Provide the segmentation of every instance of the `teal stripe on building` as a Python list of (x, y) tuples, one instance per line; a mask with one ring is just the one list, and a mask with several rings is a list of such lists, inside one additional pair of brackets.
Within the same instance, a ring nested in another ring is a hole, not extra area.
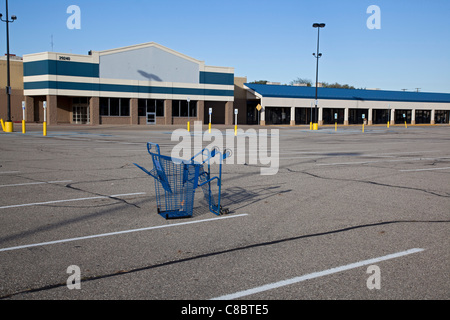
[(52, 75), (69, 76), (84, 77), (99, 78), (99, 65), (100, 64), (69, 61), (45, 60), (40, 60), (42, 61), (24, 62), (23, 67), (23, 72), (25, 77), (28, 76)]
[(229, 97), (234, 97), (234, 90), (206, 89), (184, 88), (163, 87), (151, 86), (118, 85), (114, 84), (104, 84), (82, 83), (71, 82), (51, 81), (39, 81), (35, 82), (24, 82), (24, 90), (58, 89), (65, 90), (89, 91), (110, 92), (138, 93), (159, 94), (188, 95), (220, 96)]
[(234, 85), (234, 74), (228, 73), (206, 72), (200, 71), (200, 83), (203, 84), (207, 84), (226, 85)]

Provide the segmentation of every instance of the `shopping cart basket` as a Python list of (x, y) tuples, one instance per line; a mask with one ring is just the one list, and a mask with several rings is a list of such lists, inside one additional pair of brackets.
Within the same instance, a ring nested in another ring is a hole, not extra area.
[[(200, 186), (203, 191), (205, 199), (208, 203), (210, 211), (217, 215), (226, 214), (230, 211), (222, 207), (220, 203), (221, 199), (221, 180), (223, 160), (231, 155), (230, 149), (223, 153), (217, 148), (210, 150), (204, 149), (189, 160), (183, 160), (174, 158), (160, 154), (160, 148), (158, 144), (147, 142), (147, 149), (152, 159), (153, 167), (150, 171), (134, 163), (140, 169), (155, 179), (155, 189), (157, 206), (157, 210), (160, 215), (167, 219), (189, 217), (193, 215), (193, 210), (195, 190)], [(211, 170), (210, 159), (219, 155), (219, 176), (211, 177)], [(218, 193), (215, 198), (212, 188), (214, 180), (217, 180)], [(194, 159), (201, 155), (203, 157), (200, 163)], [(207, 164), (207, 168), (203, 167)]]

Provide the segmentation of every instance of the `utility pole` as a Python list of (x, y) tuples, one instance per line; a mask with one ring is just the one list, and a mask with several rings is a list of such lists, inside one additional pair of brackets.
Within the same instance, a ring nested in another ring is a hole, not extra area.
[(14, 15), (11, 16), (11, 20), (9, 20), (8, 1), (9, 0), (6, 0), (6, 19), (2, 19), (3, 16), (0, 12), (0, 20), (6, 23), (6, 28), (7, 50), (7, 85), (6, 89), (7, 95), (7, 119), (5, 127), (5, 131), (8, 132), (13, 132), (13, 124), (11, 120), (11, 95), (10, 72), (10, 61), (9, 38), (9, 23), (15, 22), (14, 21), (18, 18)]

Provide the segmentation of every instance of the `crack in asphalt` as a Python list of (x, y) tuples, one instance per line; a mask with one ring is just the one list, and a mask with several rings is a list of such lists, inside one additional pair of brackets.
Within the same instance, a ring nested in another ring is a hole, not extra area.
[(300, 173), (308, 175), (312, 177), (327, 180), (333, 180), (351, 182), (363, 183), (368, 184), (386, 187), (403, 189), (419, 191), (422, 192), (436, 196), (441, 197), (447, 198), (450, 197), (450, 194), (446, 193), (447, 194), (440, 194), (429, 190), (418, 188), (404, 186), (392, 185), (373, 181), (353, 179), (337, 178), (332, 178), (319, 176), (319, 175), (304, 171), (297, 171), (287, 168), (285, 169), (289, 171), (289, 172), (296, 173)]
[[(232, 248), (219, 251), (201, 254), (194, 256), (176, 260), (168, 261), (152, 265), (130, 269), (131, 270), (121, 270), (107, 274), (81, 278), (81, 282), (93, 281), (115, 277), (163, 267), (210, 257), (262, 247), (303, 239), (340, 233), (365, 228), (404, 223), (450, 223), (450, 220), (396, 220), (394, 221), (388, 221), (372, 223), (348, 227), (340, 229), (298, 236), (263, 242), (251, 244), (239, 247)], [(21, 291), (0, 296), (0, 300), (11, 298), (18, 295), (27, 294), (49, 290), (67, 286), (67, 282), (62, 283), (58, 283), (36, 288), (27, 289)]]
[[(119, 199), (121, 198), (105, 195), (98, 193), (89, 191), (73, 186), (73, 183), (71, 183), (65, 185), (66, 188), (77, 191), (84, 192), (88, 193), (92, 195), (104, 197), (115, 200), (134, 207), (139, 209), (141, 208), (137, 205), (133, 203), (130, 203), (124, 199)], [(106, 182), (104, 181), (99, 181), (102, 182)]]

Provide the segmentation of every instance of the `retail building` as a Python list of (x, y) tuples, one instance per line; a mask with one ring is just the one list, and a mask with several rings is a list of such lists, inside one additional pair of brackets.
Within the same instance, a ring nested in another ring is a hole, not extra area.
[(215, 122), (232, 123), (234, 92), (234, 69), (230, 67), (207, 66), (204, 62), (185, 55), (155, 43), (147, 43), (127, 47), (103, 51), (92, 51), (85, 55), (80, 55), (48, 52), (24, 55), (23, 77), (28, 121), (43, 121), (43, 105), (46, 100), (48, 124), (64, 123), (95, 124), (183, 124), (190, 120), (203, 120), (211, 107)]
[[(26, 122), (44, 122), (44, 101), (46, 106), (48, 125), (67, 123), (73, 124), (172, 125), (181, 125), (191, 121), (209, 122), (210, 115), (212, 124), (234, 125), (234, 110), (238, 109), (238, 124), (285, 125), (309, 125), (315, 102), (315, 88), (311, 87), (248, 83), (246, 77), (236, 77), (234, 67), (208, 66), (203, 62), (153, 42), (102, 51), (91, 51), (85, 55), (49, 52), (24, 55), (23, 62), (18, 58), (13, 63), (15, 97), (12, 104), (13, 121), (22, 121), (21, 98), (26, 103)], [(369, 125), (390, 123), (431, 124), (450, 124), (450, 93), (436, 93), (351, 89), (318, 88), (317, 102), (318, 106), (318, 125), (337, 123), (345, 125), (365, 123)], [(6, 101), (2, 92), (0, 114), (4, 117)], [(6, 61), (0, 61), (0, 68), (4, 69)], [(19, 74), (23, 70), (23, 77)]]

